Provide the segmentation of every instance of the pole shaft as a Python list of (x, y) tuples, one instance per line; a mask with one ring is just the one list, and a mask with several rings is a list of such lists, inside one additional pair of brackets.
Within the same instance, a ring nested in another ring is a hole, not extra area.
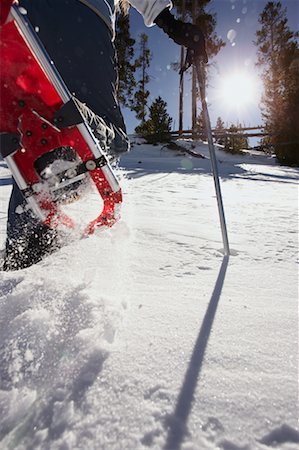
[(216, 193), (222, 236), (225, 254), (228, 255), (230, 254), (228, 238), (227, 230), (222, 197), (217, 164), (214, 145), (209, 114), (206, 100), (205, 85), (205, 74), (203, 64), (199, 58), (195, 58), (195, 64), (197, 75), (199, 87), (202, 106), (205, 123), (206, 127), (210, 157), (214, 181)]

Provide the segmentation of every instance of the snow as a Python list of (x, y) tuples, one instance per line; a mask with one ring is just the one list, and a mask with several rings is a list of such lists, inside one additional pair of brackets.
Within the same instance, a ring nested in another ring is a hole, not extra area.
[[(297, 281), (298, 169), (278, 166), (273, 158), (261, 154), (229, 155), (218, 149), (217, 156), (232, 255), (224, 258), (214, 187), (209, 158), (201, 159), (157, 146), (146, 145), (138, 140), (130, 153), (122, 157), (119, 168), (124, 194), (121, 221), (112, 228), (66, 246), (37, 265), (18, 272), (0, 273), (0, 449), (159, 449), (210, 450), (297, 449), (299, 441), (298, 420), (298, 348)], [(11, 187), (10, 174), (4, 163), (0, 161), (0, 248), (4, 247), (7, 204)], [(206, 144), (197, 144), (195, 150), (209, 157)], [(191, 141), (183, 141), (182, 145), (191, 148)]]

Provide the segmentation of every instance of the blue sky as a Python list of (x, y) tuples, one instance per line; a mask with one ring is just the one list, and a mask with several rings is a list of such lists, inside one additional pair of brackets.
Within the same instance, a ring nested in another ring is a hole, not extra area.
[[(208, 92), (208, 98), (212, 127), (219, 115), (227, 124), (239, 122), (254, 126), (262, 123), (259, 105), (259, 99), (262, 87), (260, 83), (258, 87), (258, 93), (246, 107), (238, 111), (234, 108), (228, 108), (226, 103), (219, 99), (219, 86), (221, 81), (230, 77), (233, 72), (244, 72), (257, 79), (258, 72), (255, 66), (256, 58), (256, 48), (253, 44), (255, 37), (255, 31), (258, 26), (258, 17), (268, 2), (264, 0), (211, 0), (208, 10), (217, 14), (217, 35), (226, 42), (226, 46), (213, 60), (214, 64), (210, 71), (210, 76)], [(171, 41), (158, 27), (146, 28), (140, 15), (132, 7), (130, 11), (131, 21), (131, 29), (132, 35), (136, 40), (140, 33), (145, 32), (149, 37), (149, 45), (153, 53), (153, 57), (149, 71), (151, 80), (149, 84), (150, 96), (150, 104), (159, 94), (167, 102), (168, 112), (173, 119), (173, 128), (178, 130), (178, 106), (179, 78), (177, 73), (172, 70), (170, 64), (180, 59), (180, 47)], [(299, 0), (283, 0), (281, 4), (287, 8), (287, 14), (289, 21), (289, 25), (292, 30), (299, 30)], [(190, 96), (191, 92), (190, 75), (186, 76), (185, 89), (184, 128), (191, 128), (191, 111)], [(127, 110), (123, 110), (128, 131), (131, 134), (137, 124), (134, 114)], [(234, 39), (230, 41), (227, 35), (230, 30), (234, 31), (228, 36), (235, 35)]]

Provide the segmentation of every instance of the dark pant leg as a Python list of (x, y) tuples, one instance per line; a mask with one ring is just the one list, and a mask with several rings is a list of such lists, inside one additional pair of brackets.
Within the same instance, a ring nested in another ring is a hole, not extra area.
[(96, 114), (105, 120), (107, 124), (112, 125), (116, 135), (115, 141), (112, 145), (112, 152), (122, 152), (128, 150), (128, 141), (124, 122), (116, 96), (117, 72), (115, 50), (112, 40), (111, 31), (104, 22), (89, 8), (76, 0), (20, 0), (20, 5), (27, 10), (28, 17), (33, 26), (38, 30), (38, 34), (46, 49), (71, 93), (84, 103)]
[[(27, 10), (29, 20), (38, 32), (39, 36), (70, 91), (109, 124), (113, 126), (116, 136), (112, 145), (112, 152), (122, 152), (128, 150), (128, 145), (123, 118), (116, 97), (116, 85), (117, 77), (115, 57), (115, 50), (111, 40), (111, 32), (102, 20), (93, 12), (77, 0), (20, 0), (20, 5)], [(7, 230), (6, 257), (4, 267), (7, 270), (23, 268), (40, 260), (44, 254), (50, 252), (56, 242), (55, 231), (42, 226), (25, 208), (26, 204), (21, 193), (15, 185), (10, 200), (8, 224)]]

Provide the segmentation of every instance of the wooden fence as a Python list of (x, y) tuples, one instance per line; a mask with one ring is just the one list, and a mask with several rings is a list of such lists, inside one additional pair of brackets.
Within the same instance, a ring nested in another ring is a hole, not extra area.
[[(247, 138), (252, 137), (264, 137), (269, 135), (269, 133), (265, 132), (263, 126), (259, 126), (255, 127), (248, 127), (240, 128), (236, 131), (232, 131), (231, 129), (224, 129), (220, 131), (218, 130), (212, 129), (212, 133), (213, 137), (218, 138), (239, 137), (243, 137)], [(177, 131), (172, 131), (170, 135), (174, 138), (192, 138), (196, 137), (200, 135), (205, 132), (202, 130), (179, 130)], [(262, 130), (258, 132), (249, 132), (256, 130)]]

